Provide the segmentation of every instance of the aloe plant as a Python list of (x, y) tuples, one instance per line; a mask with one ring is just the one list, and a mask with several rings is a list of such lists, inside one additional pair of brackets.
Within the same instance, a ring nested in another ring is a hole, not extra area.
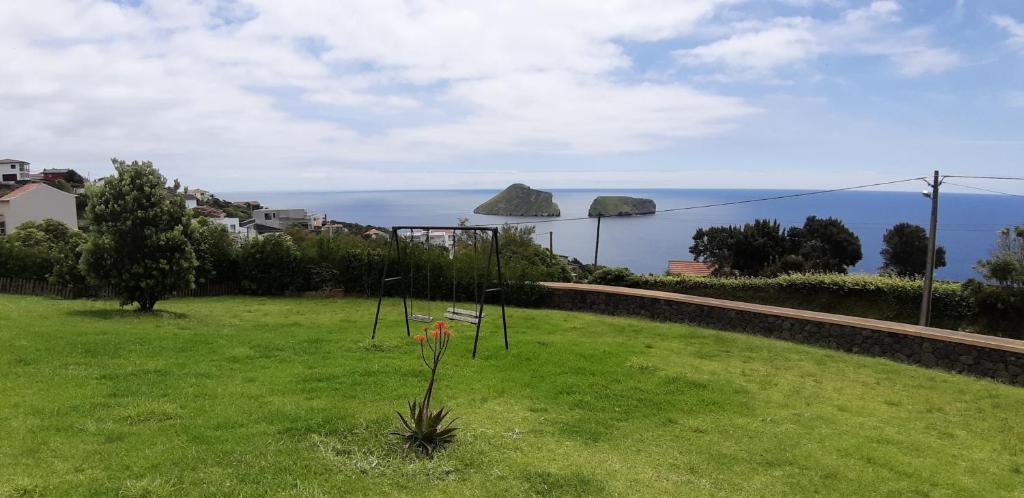
[[(434, 323), (434, 329), (424, 328), (425, 334), (416, 335), (415, 339), (420, 345), (421, 360), (430, 371), (430, 376), (426, 391), (421, 401), (412, 401), (408, 402), (409, 418), (396, 411), (405, 431), (391, 433), (404, 439), (406, 443), (405, 448), (415, 450), (426, 456), (430, 457), (438, 450), (454, 441), (457, 428), (452, 426), (458, 418), (444, 422), (450, 411), (443, 407), (435, 411), (431, 410), (430, 405), (438, 369), (452, 337), (454, 335), (444, 321)], [(431, 353), (428, 361), (427, 351)]]

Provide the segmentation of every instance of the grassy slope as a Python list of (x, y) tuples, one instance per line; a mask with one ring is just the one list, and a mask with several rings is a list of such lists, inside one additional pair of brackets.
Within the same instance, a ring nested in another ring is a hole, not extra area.
[(243, 298), (182, 299), (159, 304), (165, 312), (149, 317), (118, 311), (112, 303), (0, 296), (0, 494), (85, 495), (273, 495), (408, 494), (426, 489), (452, 495), (805, 495), (816, 494), (992, 496), (1024, 493), (1024, 390), (976, 379), (776, 341), (671, 324), (590, 315), (514, 309), (510, 313), (512, 352), (504, 353), (492, 319), (477, 361), (469, 361), (469, 327), (461, 327), (434, 398), (453, 407), (464, 429), (456, 445), (431, 462), (399, 453), (386, 433), (397, 426), (394, 411), (422, 392), (425, 372), (415, 359), (415, 345), (401, 333), (397, 301), (386, 302), (383, 334), (375, 347), (367, 342), (374, 302)]

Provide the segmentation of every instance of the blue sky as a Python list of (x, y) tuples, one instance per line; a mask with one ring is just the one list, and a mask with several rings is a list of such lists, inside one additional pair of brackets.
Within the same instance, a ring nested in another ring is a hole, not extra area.
[[(0, 129), (0, 155), (30, 161), (34, 167), (73, 167), (96, 176), (109, 172), (109, 157), (152, 160), (168, 177), (213, 190), (319, 190), (501, 187), (518, 180), (540, 187), (725, 187), (825, 188), (925, 175), (935, 168), (953, 174), (1024, 175), (1024, 1), (899, 1), (805, 0), (583, 1), (327, 1), (41, 0), (0, 4), (0, 65), (10, 77), (0, 80), (0, 111), (12, 125)], [(1024, 184), (976, 181), (977, 186), (1024, 193)]]

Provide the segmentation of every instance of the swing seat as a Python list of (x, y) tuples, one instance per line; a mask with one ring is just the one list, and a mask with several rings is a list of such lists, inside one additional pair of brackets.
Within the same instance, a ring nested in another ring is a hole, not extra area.
[(446, 319), (459, 321), (476, 324), (484, 317), (484, 313), (481, 312), (479, 316), (477, 315), (476, 311), (451, 307), (446, 309), (445, 317)]
[(447, 320), (453, 320), (457, 322), (464, 322), (475, 325), (481, 322), (475, 317), (468, 317), (464, 315), (460, 315), (452, 313), (446, 313), (443, 317)]
[(417, 314), (412, 314), (408, 316), (411, 321), (421, 322), (428, 323), (433, 322), (433, 317), (429, 315)]

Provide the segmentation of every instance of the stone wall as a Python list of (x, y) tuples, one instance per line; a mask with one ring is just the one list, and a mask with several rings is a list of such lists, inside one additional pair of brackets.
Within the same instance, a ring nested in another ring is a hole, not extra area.
[(887, 358), (901, 362), (990, 378), (1024, 387), (1024, 342), (1008, 339), (859, 318), (643, 290), (575, 284), (545, 284), (549, 289), (546, 306), (555, 309), (592, 312), (613, 315), (638, 316), (657, 320), (692, 324), (712, 328), (746, 333), (829, 348), (854, 353)]

